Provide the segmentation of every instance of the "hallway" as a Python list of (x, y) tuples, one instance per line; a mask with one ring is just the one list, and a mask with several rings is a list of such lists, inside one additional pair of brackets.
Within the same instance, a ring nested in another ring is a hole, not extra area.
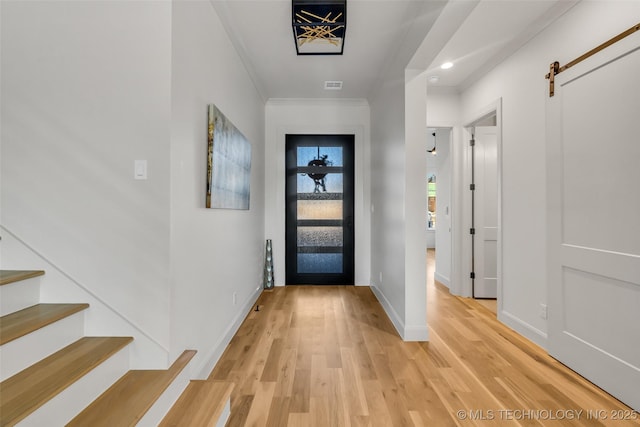
[[(428, 309), (430, 339), (428, 343), (403, 342), (368, 287), (303, 286), (278, 287), (272, 292), (264, 292), (259, 300), (260, 311), (251, 311), (210, 376), (209, 380), (226, 380), (235, 383), (228, 426), (412, 426), (432, 425), (443, 426), (491, 425), (556, 426), (640, 426), (637, 414), (548, 356), (542, 349), (499, 323), (491, 312), (473, 300), (454, 297), (440, 284), (428, 283)], [(611, 420), (617, 414), (634, 420)]]

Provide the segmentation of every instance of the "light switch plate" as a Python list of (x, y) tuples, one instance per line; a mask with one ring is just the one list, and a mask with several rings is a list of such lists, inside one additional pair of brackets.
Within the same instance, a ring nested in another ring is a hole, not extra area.
[(135, 160), (134, 165), (134, 178), (137, 180), (146, 180), (147, 178), (147, 161), (145, 160)]

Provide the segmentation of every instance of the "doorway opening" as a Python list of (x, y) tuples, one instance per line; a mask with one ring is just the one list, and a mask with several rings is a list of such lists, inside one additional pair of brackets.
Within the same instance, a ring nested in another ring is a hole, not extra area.
[(431, 279), (449, 288), (451, 280), (452, 250), (451, 216), (452, 194), (452, 127), (427, 127), (426, 154), (426, 186), (427, 208), (426, 216), (427, 244), (427, 264), (428, 284)]
[(469, 274), (471, 297), (480, 300), (486, 300), (486, 304), (496, 313), (500, 290), (500, 263), (501, 255), (500, 232), (500, 154), (500, 137), (499, 108), (494, 108), (465, 127), (468, 136), (467, 157), (465, 169), (466, 185), (463, 186), (468, 194), (464, 196), (466, 204), (465, 215), (469, 231), (469, 237), (465, 246), (467, 254), (464, 258), (471, 269)]
[(286, 143), (286, 182), (285, 186), (286, 200), (285, 259), (285, 284), (354, 285), (354, 135), (311, 135), (287, 134), (285, 139)]

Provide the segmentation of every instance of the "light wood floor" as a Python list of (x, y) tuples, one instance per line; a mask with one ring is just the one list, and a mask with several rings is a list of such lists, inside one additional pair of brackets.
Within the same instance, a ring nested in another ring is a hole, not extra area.
[(493, 313), (493, 314), (497, 314), (497, 300), (495, 299), (479, 299), (478, 298), (477, 303), (483, 306)]
[(499, 323), (494, 314), (473, 300), (454, 297), (440, 284), (428, 283), (428, 316), (430, 339), (428, 343), (406, 343), (401, 340), (368, 287), (286, 287), (263, 293), (259, 300), (260, 311), (250, 313), (211, 374), (210, 379), (227, 380), (235, 383), (228, 426), (501, 426), (640, 426), (640, 420), (612, 420), (617, 416), (636, 419), (640, 416), (547, 355), (543, 350)]
[[(434, 285), (434, 279), (433, 275), (435, 268), (436, 248), (427, 248), (427, 267), (428, 275), (427, 279), (428, 281), (427, 286), (430, 287)], [(497, 316), (497, 299), (476, 299), (476, 302), (489, 310)]]

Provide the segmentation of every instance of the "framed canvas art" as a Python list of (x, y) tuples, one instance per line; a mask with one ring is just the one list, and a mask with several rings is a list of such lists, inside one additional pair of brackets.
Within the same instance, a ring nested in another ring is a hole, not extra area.
[(251, 145), (244, 136), (214, 104), (209, 104), (208, 109), (208, 144), (207, 167), (206, 208), (233, 209), (240, 209), (245, 210), (249, 209), (251, 171)]

